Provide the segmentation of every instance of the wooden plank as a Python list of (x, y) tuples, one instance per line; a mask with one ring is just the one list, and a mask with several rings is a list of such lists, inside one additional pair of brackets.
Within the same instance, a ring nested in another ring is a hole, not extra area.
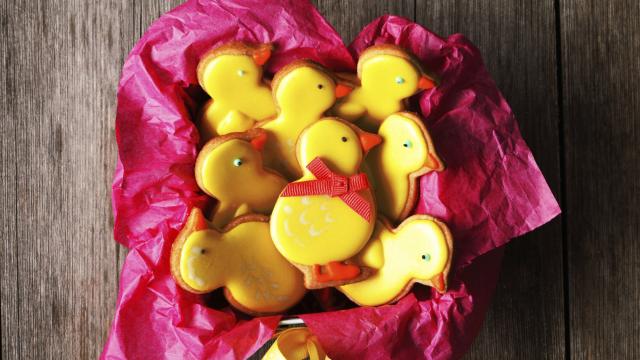
[[(13, 83), (8, 86), (7, 101), (12, 104), (9, 118), (13, 119), (16, 128), (15, 143), (16, 148), (15, 159), (16, 194), (17, 200), (15, 209), (16, 224), (15, 247), (17, 259), (17, 281), (16, 296), (18, 300), (16, 317), (18, 321), (11, 330), (18, 333), (18, 357), (23, 358), (33, 358), (38, 353), (45, 357), (45, 349), (52, 349), (53, 345), (50, 340), (52, 331), (52, 309), (58, 305), (52, 305), (49, 294), (53, 263), (47, 257), (52, 251), (48, 248), (49, 238), (37, 229), (45, 227), (28, 226), (28, 224), (49, 223), (51, 219), (42, 213), (48, 212), (44, 208), (54, 199), (45, 199), (42, 183), (55, 176), (49, 167), (44, 169), (50, 159), (44, 146), (38, 143), (42, 140), (38, 134), (42, 130), (50, 130), (50, 120), (44, 110), (45, 97), (35, 89), (50, 84), (51, 79), (42, 79), (44, 72), (42, 67), (53, 64), (35, 60), (44, 58), (44, 48), (36, 45), (39, 41), (29, 43), (27, 39), (32, 38), (37, 39), (45, 32), (42, 11), (34, 4), (12, 2), (8, 13), (13, 28), (12, 57), (8, 59), (9, 65), (7, 79)], [(28, 14), (21, 26), (12, 22), (20, 12)]]
[(3, 357), (27, 359), (56, 358), (97, 358), (106, 338), (106, 326), (110, 321), (114, 304), (116, 248), (111, 236), (110, 182), (115, 156), (113, 124), (116, 81), (126, 49), (122, 45), (120, 34), (130, 32), (126, 25), (131, 23), (123, 14), (130, 14), (128, 1), (105, 1), (93, 6), (83, 1), (44, 3), (28, 1), (3, 1), (3, 70), (3, 84), (2, 161), (3, 255), (2, 309)]
[[(560, 174), (556, 67), (554, 2), (550, 0), (537, 2), (523, 1), (440, 1), (416, 2), (416, 21), (444, 36), (458, 32), (466, 35), (481, 51), (487, 67), (518, 118), (522, 133), (555, 194), (560, 195)], [(560, 220), (555, 220), (551, 224), (508, 245), (497, 291), (482, 331), (466, 358), (473, 359), (538, 359), (542, 357), (556, 359), (564, 357), (564, 333), (562, 232)]]
[(0, 265), (0, 316), (1, 320), (0, 335), (1, 341), (0, 358), (5, 359), (19, 359), (19, 338), (18, 325), (20, 321), (18, 314), (18, 296), (17, 246), (18, 240), (16, 235), (17, 189), (16, 168), (17, 164), (16, 139), (17, 128), (12, 116), (16, 111), (16, 104), (10, 100), (8, 95), (15, 92), (16, 78), (16, 71), (12, 68), (15, 61), (15, 42), (11, 41), (17, 25), (9, 22), (9, 14), (13, 7), (3, 1), (0, 5), (1, 20), (0, 25), (0, 53), (2, 57), (0, 76), (0, 119), (0, 183), (0, 238), (2, 242)]
[(136, 31), (137, 32), (126, 36), (133, 39), (135, 44), (138, 40), (150, 25), (162, 15), (184, 2), (184, 0), (135, 0), (134, 17), (134, 23)]
[(392, 14), (406, 17), (410, 19), (414, 18), (414, 0), (388, 0), (382, 1), (352, 0), (348, 1), (340, 0), (314, 0), (313, 2), (321, 13), (334, 27), (341, 35), (347, 46), (351, 42), (364, 26), (379, 16), (386, 14)]
[(565, 141), (566, 185), (569, 292), (571, 343), (570, 348), (571, 357), (578, 359), (640, 359), (640, 222), (640, 163), (638, 155), (638, 135), (640, 131), (640, 61), (640, 3), (636, 0), (596, 1), (561, 0), (560, 5), (564, 129)]

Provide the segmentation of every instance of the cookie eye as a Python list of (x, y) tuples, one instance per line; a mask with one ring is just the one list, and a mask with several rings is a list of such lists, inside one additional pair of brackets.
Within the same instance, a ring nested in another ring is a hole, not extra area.
[(237, 158), (233, 160), (233, 165), (237, 167), (241, 166), (243, 163), (242, 159), (238, 158)]
[(399, 76), (398, 75), (395, 79), (395, 81), (397, 84), (401, 84), (405, 83), (405, 79), (403, 77)]
[(246, 71), (241, 69), (237, 70), (237, 75), (241, 77), (245, 75), (246, 73)]
[(343, 142), (347, 142), (348, 138), (347, 140), (347, 137), (343, 137), (345, 136), (341, 137), (341, 141)]
[(324, 86), (322, 84), (318, 84), (317, 87), (319, 89), (323, 89)]
[(412, 146), (412, 145), (411, 141), (407, 140), (403, 142), (402, 146), (406, 148), (411, 148)]
[(430, 261), (431, 259), (431, 258), (430, 254), (424, 254), (421, 256), (422, 260), (426, 261)]

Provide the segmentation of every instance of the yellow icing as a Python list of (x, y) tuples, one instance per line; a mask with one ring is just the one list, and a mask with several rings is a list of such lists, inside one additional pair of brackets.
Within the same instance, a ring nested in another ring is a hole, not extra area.
[[(280, 197), (276, 203), (271, 218), (271, 234), (277, 248), (284, 257), (293, 262), (304, 265), (326, 264), (332, 261), (342, 261), (353, 257), (365, 245), (374, 227), (373, 221), (369, 222), (359, 215), (339, 198), (326, 195), (316, 196)], [(345, 176), (355, 175), (358, 171), (363, 155), (358, 133), (348, 125), (336, 119), (327, 118), (315, 123), (302, 133), (297, 150), (301, 165), (305, 166), (315, 158), (320, 157), (331, 170)], [(375, 208), (370, 190), (359, 191), (370, 202), (375, 218)], [(298, 181), (314, 180), (315, 176), (305, 168), (303, 175)]]
[(339, 289), (355, 302), (363, 306), (375, 306), (388, 303), (401, 295), (412, 281), (427, 282), (444, 272), (450, 261), (450, 245), (448, 241), (448, 231), (444, 225), (425, 216), (417, 215), (409, 218), (394, 230), (387, 228), (382, 222), (378, 221), (372, 237), (367, 245), (355, 259), (358, 264), (378, 269), (373, 275), (363, 281), (338, 287)]
[(300, 178), (302, 171), (295, 156), (296, 143), (299, 136), (306, 127), (319, 120), (323, 115), (335, 102), (335, 90), (336, 84), (330, 76), (316, 65), (301, 63), (301, 65), (283, 69), (284, 75), (276, 75), (276, 81), (274, 81), (274, 96), (279, 110), (276, 118), (261, 125), (265, 129), (269, 132), (270, 137), (264, 151), (266, 164), (291, 179)]
[(356, 121), (359, 126), (368, 131), (376, 131), (381, 122), (391, 114), (405, 109), (404, 100), (419, 91), (418, 84), (422, 75), (420, 70), (407, 58), (393, 54), (386, 54), (382, 52), (373, 53), (368, 56), (363, 54), (358, 65), (358, 75), (361, 80), (361, 86), (354, 89), (351, 93), (335, 106), (334, 110), (339, 117), (352, 121)]
[(257, 221), (242, 223), (223, 233), (212, 229), (197, 231), (189, 235), (182, 248), (179, 265), (181, 278), (190, 287), (199, 292), (209, 292), (221, 287), (226, 287), (233, 299), (241, 306), (253, 312), (263, 312), (267, 313), (284, 311), (299, 301), (305, 293), (302, 274), (279, 254), (273, 245), (269, 233), (269, 223)]
[(262, 360), (295, 360), (299, 359), (320, 360), (330, 360), (323, 349), (317, 338), (310, 332), (308, 328), (300, 327), (290, 328), (278, 334), (275, 341), (264, 356)]
[(430, 170), (440, 170), (431, 168), (433, 159), (437, 159), (438, 164), (442, 164), (435, 153), (431, 148), (427, 133), (416, 116), (409, 113), (397, 113), (389, 116), (380, 127), (378, 133), (383, 139), (382, 143), (371, 151), (367, 157), (366, 162), (376, 185), (375, 189), (376, 199), (379, 208), (379, 212), (394, 222), (400, 221), (406, 208), (410, 210), (413, 206), (410, 191), (411, 186), (417, 186), (415, 176), (421, 175)]
[(200, 76), (202, 88), (213, 98), (204, 106), (200, 126), (202, 140), (205, 141), (215, 136), (222, 135), (232, 132), (240, 132), (245, 131), (252, 127), (256, 121), (260, 121), (275, 115), (276, 111), (270, 88), (262, 80), (262, 67), (257, 65), (252, 57), (248, 55), (240, 55), (222, 54), (209, 61)]
[[(279, 194), (286, 184), (286, 180), (273, 172), (264, 170), (261, 155), (247, 140), (235, 138), (225, 141), (210, 149), (205, 146), (198, 156), (196, 164), (196, 179), (201, 189), (219, 201), (218, 205), (213, 218), (213, 224), (220, 229), (237, 216), (248, 213), (259, 213), (267, 215), (271, 212)], [(238, 159), (242, 163), (237, 166)]]
[(241, 132), (249, 129), (253, 127), (256, 122), (251, 118), (241, 112), (237, 110), (230, 110), (227, 114), (222, 120), (219, 124), (217, 128), (218, 134), (222, 135), (227, 134), (234, 132)]

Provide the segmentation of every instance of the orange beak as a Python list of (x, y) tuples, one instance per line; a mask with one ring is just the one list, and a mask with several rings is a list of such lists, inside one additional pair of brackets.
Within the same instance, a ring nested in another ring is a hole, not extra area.
[(271, 50), (269, 47), (265, 46), (258, 49), (253, 53), (253, 57), (254, 61), (258, 66), (262, 66), (268, 61), (271, 56)]
[(364, 132), (360, 132), (359, 137), (362, 148), (364, 153), (366, 154), (370, 150), (382, 142), (382, 138), (379, 135), (371, 133), (366, 132), (362, 131)]
[(257, 136), (250, 141), (251, 146), (260, 153), (262, 151), (267, 141), (268, 137), (267, 133), (262, 131), (257, 135)]
[(443, 167), (441, 162), (438, 158), (438, 157), (431, 153), (429, 153), (426, 161), (424, 165), (430, 169), (437, 171), (442, 171)]
[(343, 84), (337, 84), (335, 88), (335, 97), (337, 98), (341, 98), (346, 96), (352, 92), (353, 88)]
[(425, 75), (423, 75), (419, 80), (418, 84), (418, 88), (422, 90), (427, 90), (435, 87), (436, 85), (435, 81)]
[(431, 281), (434, 286), (438, 292), (443, 293), (446, 291), (446, 288), (444, 280), (444, 275), (445, 274), (441, 273), (431, 279)]

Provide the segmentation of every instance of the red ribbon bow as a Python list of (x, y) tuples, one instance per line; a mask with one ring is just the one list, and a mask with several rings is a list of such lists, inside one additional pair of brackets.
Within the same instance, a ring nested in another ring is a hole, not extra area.
[(366, 174), (362, 173), (347, 177), (333, 172), (318, 156), (307, 165), (307, 168), (318, 180), (313, 180), (290, 183), (286, 186), (281, 195), (285, 197), (312, 195), (328, 195), (332, 197), (338, 197), (359, 215), (369, 222), (371, 219), (371, 206), (370, 202), (357, 192), (370, 188)]

